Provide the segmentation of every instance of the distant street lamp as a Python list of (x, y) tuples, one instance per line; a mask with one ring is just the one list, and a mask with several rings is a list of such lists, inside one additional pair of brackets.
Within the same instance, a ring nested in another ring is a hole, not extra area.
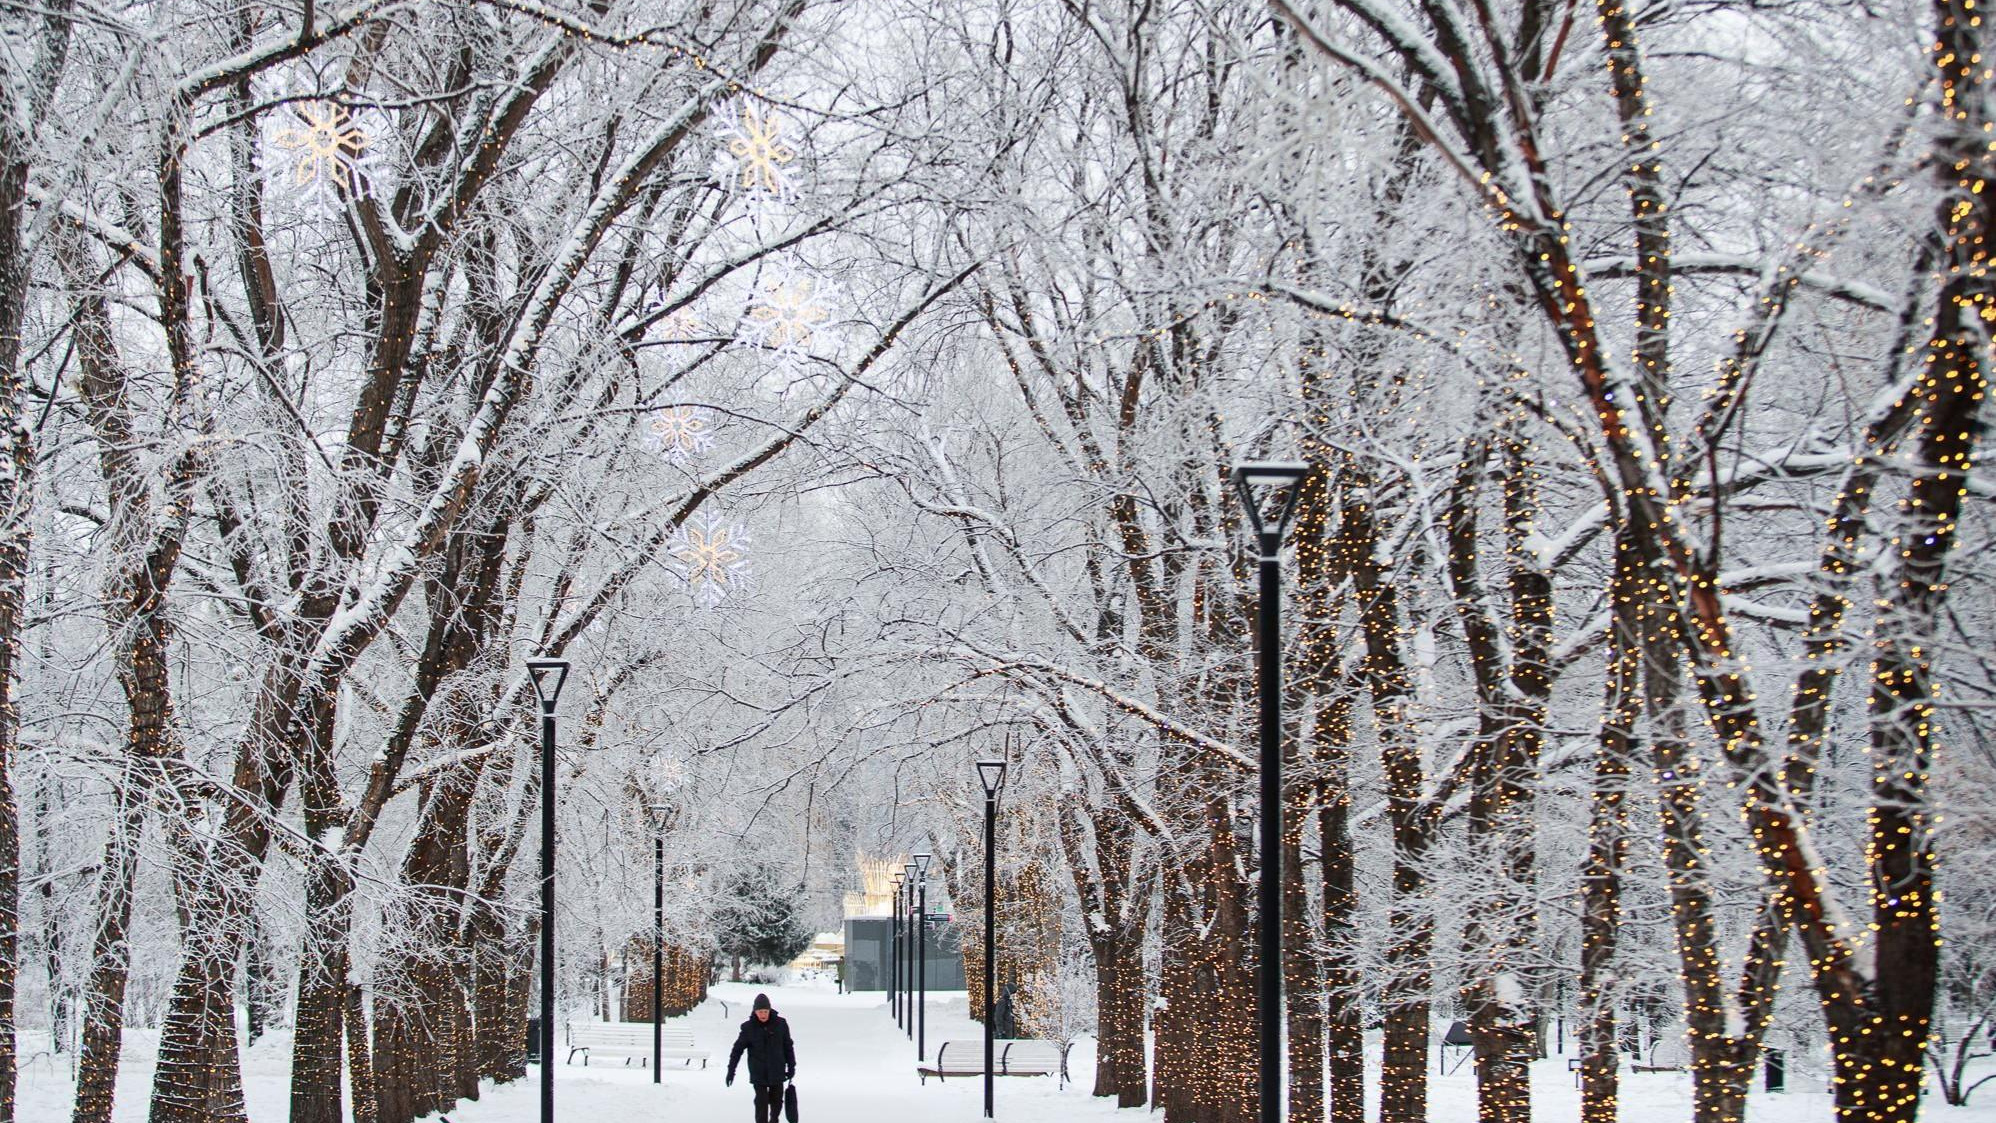
[(571, 666), (566, 659), (539, 658), (526, 661), (530, 679), (539, 701), (541, 723), (541, 900), (540, 979), (541, 1044), (540, 1117), (542, 1123), (554, 1123), (554, 1097), (552, 1057), (555, 1046), (554, 1011), (555, 957), (554, 909), (556, 705)]
[(996, 888), (995, 865), (996, 815), (999, 795), (1005, 783), (1007, 764), (1005, 760), (981, 760), (975, 765), (986, 795), (984, 843), (985, 858), (984, 943), (984, 1118), (994, 1117), (995, 1003), (995, 965), (998, 951), (995, 939), (995, 903)]
[(652, 1066), (655, 1084), (662, 1082), (662, 1018), (665, 863), (664, 858), (665, 840), (677, 808), (664, 796), (661, 783), (660, 790), (654, 792), (647, 806), (652, 816), (655, 828), (654, 845), (654, 937), (652, 949), (652, 1017), (654, 1033)]
[(897, 1026), (901, 1025), (901, 1013), (899, 983), (902, 961), (901, 902), (903, 874), (897, 873), (892, 878), (893, 903), (890, 909), (892, 941), (891, 966), (887, 989), (889, 1001)]
[(913, 904), (915, 897), (917, 876), (917, 865), (912, 861), (905, 864), (905, 877), (904, 882), (905, 900), (902, 907), (906, 918), (904, 943), (907, 953), (905, 959), (905, 975), (902, 981), (906, 1014), (905, 1025), (906, 1034), (911, 1041), (914, 1037), (914, 993), (915, 973), (914, 948), (916, 935), (913, 926)]
[[(1280, 679), (1281, 664), (1280, 601), (1280, 554), (1283, 537), (1295, 508), (1301, 481), (1309, 474), (1310, 466), (1302, 462), (1244, 462), (1231, 472), (1257, 545), (1259, 577), (1256, 642), (1260, 703), (1260, 832), (1258, 1028), (1259, 1032), (1260, 1123), (1281, 1123), (1282, 1064), (1281, 877), (1282, 809)], [(1263, 498), (1275, 492), (1281, 494), (1273, 526), (1263, 521)]]
[(931, 860), (930, 853), (917, 853), (914, 857), (918, 873), (918, 900), (916, 916), (917, 946), (916, 958), (917, 970), (917, 1029), (918, 1061), (925, 1061), (926, 1005), (926, 933), (928, 917), (926, 906), (927, 875)]

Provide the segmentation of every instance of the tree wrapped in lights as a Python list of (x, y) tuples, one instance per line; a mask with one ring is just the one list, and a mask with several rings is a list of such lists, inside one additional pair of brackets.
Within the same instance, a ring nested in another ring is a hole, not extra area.
[[(693, 950), (668, 937), (662, 953), (664, 988), (661, 997), (661, 1009), (665, 1017), (678, 1017), (689, 1013), (706, 999), (713, 966), (711, 953)], [(625, 1022), (650, 1022), (652, 1015), (652, 939), (649, 933), (632, 937), (625, 946), (623, 960), (626, 966), (622, 1017)]]
[[(1316, 49), (1386, 92), (1483, 207), (1515, 251), (1518, 274), (1560, 345), (1598, 426), (1599, 467), (1646, 578), (1648, 684), (1654, 763), (1660, 779), (1700, 1121), (1736, 1120), (1790, 931), (1800, 939), (1830, 1030), (1840, 1119), (1908, 1121), (1917, 1113), (1922, 1049), (1930, 1029), (1937, 937), (1929, 782), (1934, 732), (1930, 658), (1982, 400), (1987, 392), (1990, 204), (1983, 190), (1991, 158), (1984, 135), (1992, 123), (1979, 15), (1963, 2), (1935, 4), (1936, 109), (1946, 123), (1936, 139), (1939, 228), (1945, 233), (1925, 350), (1878, 420), (1899, 417), (1899, 427), (1867, 425), (1850, 494), (1864, 495), (1866, 463), (1906, 434), (1906, 494), (1883, 538), (1892, 548), (1874, 623), (1870, 726), (1874, 781), (1867, 825), (1873, 936), (1866, 947), (1837, 921), (1842, 912), (1812, 839), (1809, 789), (1815, 739), (1804, 726), (1784, 762), (1770, 747), (1740, 636), (1720, 584), (1716, 554), (1694, 543), (1690, 509), (1692, 459), (1674, 450), (1661, 343), (1670, 255), (1650, 141), (1639, 127), (1625, 133), (1641, 263), (1654, 272), (1638, 286), (1636, 365), (1614, 360), (1539, 135), (1539, 104), (1523, 90), (1550, 56), (1530, 42), (1513, 58), (1486, 10), (1477, 14), (1482, 41), (1496, 56), (1451, 49), (1445, 74), (1419, 36), (1393, 35), (1386, 50), (1438, 90), (1443, 127), (1378, 63), (1280, 0), (1276, 6)], [(1729, 995), (1721, 973), (1700, 824), (1701, 761), (1676, 719), (1679, 692), (1701, 702), (1766, 880), (1765, 905), (1750, 939), (1739, 992)], [(1842, 232), (1841, 218), (1800, 237), (1763, 277), (1745, 327), (1736, 332), (1693, 434), (1708, 449), (1727, 431), (1791, 299)], [(1601, 26), (1624, 119), (1646, 116), (1631, 24), (1617, 3), (1603, 2)], [(1847, 508), (1840, 499), (1818, 575), (1832, 595), (1826, 611), (1840, 617), (1852, 577), (1846, 551), (1862, 521), (1862, 498)], [(1375, 0), (1340, 0), (1369, 27), (1404, 26)], [(1427, 9), (1425, 34), (1453, 43), (1464, 30), (1439, 9)], [(1798, 682), (1798, 714), (1818, 704), (1827, 680)]]

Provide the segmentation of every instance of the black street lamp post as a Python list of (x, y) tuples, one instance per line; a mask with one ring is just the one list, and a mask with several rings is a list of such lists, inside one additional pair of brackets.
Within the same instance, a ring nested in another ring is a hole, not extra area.
[(674, 805), (660, 795), (655, 795), (648, 805), (655, 829), (654, 846), (654, 936), (652, 948), (652, 1017), (654, 1032), (652, 1065), (655, 1084), (662, 1083), (663, 951), (665, 872), (665, 836), (670, 828), (676, 809)]
[(654, 1032), (652, 1065), (655, 1085), (662, 1082), (662, 1021), (664, 882), (664, 832), (661, 827), (654, 839), (655, 877), (654, 890), (654, 937), (652, 949), (652, 1016)]
[(919, 853), (914, 856), (918, 872), (918, 898), (916, 918), (917, 944), (916, 960), (917, 968), (917, 1029), (918, 1061), (925, 1061), (926, 1007), (926, 934), (928, 919), (926, 904), (927, 874), (932, 856), (927, 853)]
[(539, 702), (541, 723), (541, 881), (540, 986), (541, 1042), (540, 1118), (543, 1123), (554, 1123), (554, 1096), (552, 1056), (555, 1048), (554, 1009), (555, 970), (554, 901), (555, 813), (555, 756), (556, 706), (571, 665), (565, 659), (541, 658), (527, 660), (529, 676)]
[[(1258, 960), (1259, 1123), (1281, 1123), (1282, 1065), (1281, 874), (1282, 806), (1280, 683), (1281, 662), (1280, 605), (1280, 554), (1284, 533), (1294, 511), (1299, 485), (1311, 469), (1303, 462), (1249, 462), (1236, 465), (1232, 475), (1258, 548), (1259, 571), (1256, 640), (1260, 711), (1260, 847)], [(1265, 493), (1281, 492), (1273, 525), (1264, 521), (1261, 504)]]
[(901, 921), (902, 875), (897, 873), (893, 878), (893, 903), (890, 910), (892, 918), (891, 927), (891, 968), (887, 987), (889, 1002), (898, 1027), (901, 1023), (901, 1013), (899, 983), (902, 959), (902, 944)]
[(905, 863), (905, 877), (904, 881), (905, 899), (903, 909), (906, 920), (904, 928), (907, 933), (904, 939), (906, 949), (903, 985), (905, 1012), (905, 1031), (911, 1041), (914, 1037), (915, 1022), (914, 999), (915, 965), (914, 955), (916, 934), (913, 927), (914, 921), (913, 908), (916, 890), (917, 868), (914, 862)]
[(1007, 768), (1005, 760), (980, 760), (976, 767), (986, 795), (984, 840), (985, 860), (984, 941), (984, 1118), (994, 1117), (995, 991), (997, 948), (995, 940), (995, 900), (996, 888), (995, 867), (996, 815), (999, 795), (1004, 785)]

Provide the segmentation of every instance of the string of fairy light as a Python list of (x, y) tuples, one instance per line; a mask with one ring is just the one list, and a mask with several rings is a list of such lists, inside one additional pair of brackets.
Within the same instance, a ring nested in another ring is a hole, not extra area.
[[(690, 1012), (706, 999), (714, 962), (711, 952), (698, 952), (667, 938), (662, 949), (662, 976), (664, 983), (660, 996), (662, 1013), (668, 1017), (678, 1017)], [(652, 935), (634, 936), (625, 948), (625, 962), (628, 966), (624, 991), (624, 1020), (649, 1022), (652, 1015)]]

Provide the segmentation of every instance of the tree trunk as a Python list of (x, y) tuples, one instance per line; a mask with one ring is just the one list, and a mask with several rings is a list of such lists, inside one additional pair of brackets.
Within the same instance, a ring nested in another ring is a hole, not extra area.
[(351, 984), (346, 989), (342, 1023), (345, 1030), (348, 1078), (352, 1093), (353, 1123), (378, 1123), (377, 1090), (372, 1063), (372, 1047), (365, 1015), (365, 1003), (361, 985)]
[[(1535, 844), (1536, 790), (1551, 680), (1548, 650), (1553, 610), (1550, 578), (1530, 548), (1538, 512), (1537, 472), (1527, 439), (1509, 423), (1501, 430), (1502, 494), (1509, 576), (1511, 655), (1507, 666), (1496, 644), (1478, 645), (1473, 655), (1490, 681), (1484, 706), (1498, 721), (1485, 731), (1491, 758), (1482, 780), (1483, 796), (1472, 800), (1471, 833), (1482, 827), (1481, 860), (1498, 892), (1475, 924), (1486, 934), (1490, 957), (1488, 974), (1473, 988), (1471, 1024), (1476, 1043), (1479, 1114), (1484, 1123), (1531, 1123), (1530, 1063), (1539, 1055), (1536, 1013), (1529, 1003), (1529, 970), (1539, 938)], [(1474, 518), (1470, 518), (1470, 558), (1450, 561), (1461, 570), (1474, 570)], [(1463, 606), (1481, 614), (1481, 604)]]
[(343, 876), (330, 862), (319, 862), (308, 874), (306, 888), (307, 925), (301, 941), (291, 1077), (291, 1123), (343, 1123), (342, 1077), (348, 1052), (346, 1014), (353, 1001), (348, 976), (348, 935), (351, 907), (346, 898), (347, 887), (336, 882)]
[[(234, 1015), (235, 1003), (233, 942), (211, 929), (206, 933), (189, 932), (190, 947), (174, 984), (162, 1030), (159, 1063), (150, 1115), (151, 1123), (247, 1123), (241, 1079), (239, 1051)], [(222, 910), (202, 910), (196, 914), (201, 921), (215, 922)]]
[(1116, 1098), (1118, 1108), (1145, 1106), (1148, 1096), (1146, 995), (1142, 959), (1142, 929), (1133, 935), (1113, 934), (1094, 943), (1097, 973), (1098, 1042), (1099, 1057), (1094, 1096)]
[[(16, 1011), (19, 965), (20, 876), (19, 813), (13, 778), (20, 734), (17, 682), (25, 597), (35, 459), (22, 362), (24, 324), (33, 271), (26, 239), (29, 172), (35, 141), (66, 64), (71, 31), (70, 0), (57, 0), (42, 9), (39, 32), (17, 36), (0, 65), (0, 85), (9, 91), (9, 104), (0, 110), (0, 1123), (14, 1120), (17, 1065)], [(29, 61), (27, 70), (16, 69), (15, 60)]]
[(1355, 472), (1345, 516), (1352, 528), (1350, 559), (1366, 642), (1365, 679), (1370, 694), (1386, 782), (1388, 809), (1395, 847), (1392, 871), (1393, 896), (1388, 911), (1387, 977), (1382, 987), (1384, 1031), (1379, 1123), (1427, 1123), (1427, 1050), (1430, 1037), (1433, 922), (1427, 907), (1425, 863), (1432, 815), (1424, 800), (1424, 764), (1405, 709), (1413, 694), (1399, 640), (1400, 616), (1395, 586), (1380, 571), (1378, 522), (1371, 505), (1374, 490), (1369, 476)]
[(1898, 508), (1892, 539), (1898, 555), (1880, 583), (1883, 604), (1874, 630), (1870, 726), (1874, 780), (1866, 846), (1876, 939), (1867, 994), (1842, 963), (1816, 961), (1817, 988), (1829, 1015), (1839, 1121), (1901, 1123), (1917, 1117), (1940, 958), (1933, 815), (1927, 786), (1936, 748), (1932, 658), (1939, 643), (1938, 620), (1949, 590), (1946, 562), (1954, 543), (1991, 379), (1989, 322), (1996, 317), (1996, 283), (1991, 276), (1991, 244), (1996, 238), (1996, 202), (1985, 188), (1996, 176), (1987, 139), (1996, 117), (1996, 83), (1987, 69), (1986, 18), (1971, 0), (1935, 0), (1934, 60), (1940, 116), (1932, 167), (1941, 190), (1936, 225), (1946, 234), (1947, 258), (1923, 365), (1911, 394), (1918, 411), (1911, 483)]
[(348, 823), (333, 758), (335, 719), (331, 699), (323, 698), (310, 712), (312, 735), (301, 739), (294, 760), (299, 783), (301, 813), (309, 836), (329, 842), (328, 850), (315, 852), (305, 876), (306, 922), (300, 939), (297, 998), (290, 1093), (292, 1123), (343, 1123), (344, 1020), (349, 1001), (349, 932), (352, 921), (352, 877), (343, 862), (344, 836)]
[(1711, 895), (1700, 804), (1701, 764), (1686, 741), (1682, 704), (1682, 679), (1676, 643), (1664, 626), (1652, 633), (1645, 664), (1654, 774), (1657, 778), (1663, 861), (1669, 874), (1672, 911), (1685, 994), (1685, 1015), (1691, 1059), (1694, 1123), (1733, 1123), (1740, 1118), (1752, 1072), (1752, 1054), (1732, 1035), (1716, 908)]
[(290, 762), (299, 754), (257, 751), (269, 742), (253, 735), (238, 751), (234, 801), (214, 813), (222, 820), (218, 839), (196, 839), (184, 824), (168, 824), (175, 850), (176, 892), (185, 918), (181, 963), (168, 1002), (151, 1099), (150, 1123), (246, 1123), (235, 1020), (234, 966), (241, 957), (243, 929), (253, 904), (255, 885), (271, 840), (269, 824), (278, 813), (291, 780)]
[[(1286, 794), (1282, 844), (1282, 969), (1284, 978), (1288, 1076), (1287, 1113), (1288, 1123), (1322, 1123), (1325, 1113), (1325, 1076), (1323, 983), (1315, 950), (1317, 932), (1304, 874), (1302, 838), (1309, 821), (1311, 784), (1292, 784)], [(1284, 737), (1284, 751), (1294, 765), (1297, 739), (1293, 734)]]
[[(1342, 492), (1344, 455), (1307, 428), (1300, 444), (1311, 471), (1298, 494), (1295, 531), (1300, 620), (1295, 647), (1295, 692), (1309, 701), (1304, 709), (1309, 757), (1315, 769), (1321, 892), (1316, 943), (1302, 950), (1315, 965), (1313, 1012), (1317, 1015), (1315, 1122), (1328, 1110), (1332, 1123), (1364, 1123), (1364, 1056), (1360, 1004), (1354, 853), (1350, 830), (1350, 767), (1355, 679), (1341, 664), (1347, 600), (1343, 587), (1350, 574), (1348, 520), (1332, 521), (1337, 498)], [(1313, 410), (1328, 409), (1324, 364), (1304, 359), (1301, 372), (1304, 407)], [(1287, 901), (1285, 916), (1303, 916), (1308, 901)], [(1291, 1027), (1292, 1038), (1308, 1035), (1311, 1027)], [(1291, 1087), (1292, 1105), (1309, 1091)], [(1296, 1002), (1307, 1000), (1299, 987), (1291, 986)], [(1291, 856), (1292, 868), (1300, 871), (1300, 862)]]
[(246, 1014), (245, 1043), (251, 1046), (268, 1030), (280, 1004), (273, 1000), (277, 985), (269, 955), (268, 936), (252, 911), (249, 936), (246, 943), (243, 967), (243, 981)]
[(1357, 965), (1359, 942), (1355, 863), (1350, 827), (1351, 802), (1350, 757), (1352, 696), (1345, 692), (1319, 708), (1314, 718), (1316, 751), (1326, 778), (1319, 827), (1323, 888), (1323, 939), (1328, 951), (1322, 971), (1326, 997), (1326, 1071), (1330, 1123), (1364, 1123), (1364, 1047), (1361, 998), (1362, 982)]
[(91, 969), (87, 984), (72, 1123), (106, 1123), (110, 1121), (124, 1027), (124, 1002), (130, 967), (129, 932), (138, 844), (145, 813), (143, 782), (129, 773), (117, 786), (117, 805), (99, 874)]
[(1199, 894), (1197, 901), (1185, 898), (1183, 884), (1166, 893), (1162, 984), (1165, 1001), (1158, 1015), (1155, 1099), (1170, 1123), (1237, 1123), (1257, 1117), (1255, 1018), (1256, 997), (1246, 902), (1240, 898), (1250, 890), (1234, 877), (1236, 855), (1226, 800), (1206, 805), (1206, 840), (1186, 878)]
[[(0, 439), (6, 446), (0, 453), (0, 587), (0, 1123), (13, 1121), (17, 1062), (14, 1009), (18, 970), (19, 870), (19, 829), (12, 775), (20, 735), (15, 685), (28, 532), (27, 507), (31, 497), (25, 472), (33, 466), (28, 452), (20, 363), (26, 298), (32, 279), (24, 251), (22, 223), (26, 215), (29, 139), (16, 125), (12, 106), (0, 110), (0, 206)], [(0, 81), (12, 77), (11, 66), (0, 70)]]
[[(1115, 801), (1096, 798), (1090, 803), (1071, 791), (1060, 804), (1060, 838), (1072, 880), (1086, 917), (1086, 932), (1095, 966), (1098, 1058), (1093, 1096), (1117, 1098), (1119, 1107), (1141, 1106), (1147, 1101), (1148, 1065), (1145, 1047), (1146, 1022), (1142, 946), (1149, 913), (1146, 878), (1136, 873), (1135, 826)], [(1084, 817), (1093, 831), (1082, 831)]]
[(1589, 850), (1582, 871), (1580, 994), (1581, 1123), (1617, 1123), (1619, 1083), (1614, 965), (1622, 919), (1621, 880), (1629, 842), (1628, 794), (1635, 754), (1635, 725), (1639, 715), (1638, 680), (1642, 623), (1634, 602), (1639, 587), (1634, 575), (1635, 559), (1624, 532), (1616, 534), (1615, 569), (1609, 593), (1612, 615), (1606, 650), (1606, 686), (1590, 804)]
[[(454, 1109), (459, 1098), (464, 1054), (471, 1050), (465, 973), (460, 970), (459, 904), (468, 886), (469, 813), (483, 765), (474, 763), (449, 770), (425, 786), (419, 825), (403, 865), (404, 892), (408, 894), (404, 927), (415, 937), (379, 968), (386, 986), (377, 989), (375, 1031), (380, 1090), (379, 1123), (409, 1123), (414, 1117)], [(398, 1000), (384, 1000), (381, 989), (399, 990)], [(463, 738), (451, 736), (448, 743), (463, 744)]]

